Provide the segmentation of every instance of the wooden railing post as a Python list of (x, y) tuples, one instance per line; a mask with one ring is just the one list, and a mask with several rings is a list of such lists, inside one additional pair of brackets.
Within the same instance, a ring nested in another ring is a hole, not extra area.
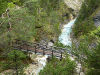
[(36, 49), (36, 45), (35, 48), (35, 55), (37, 53)]
[(52, 60), (53, 58), (53, 49), (52, 51)]
[(27, 49), (27, 54), (28, 52), (28, 45), (26, 45)]
[(29, 55), (29, 59), (30, 58), (30, 54), (29, 49), (30, 51), (30, 45), (27, 46), (27, 51)]
[(28, 60), (30, 58), (29, 49), (29, 45), (26, 44), (27, 54), (28, 56)]
[(45, 55), (45, 50), (43, 48), (43, 55)]
[(45, 55), (45, 50), (47, 47), (45, 44), (45, 49), (43, 46), (43, 55)]
[(61, 53), (60, 62), (62, 59), (62, 50)]

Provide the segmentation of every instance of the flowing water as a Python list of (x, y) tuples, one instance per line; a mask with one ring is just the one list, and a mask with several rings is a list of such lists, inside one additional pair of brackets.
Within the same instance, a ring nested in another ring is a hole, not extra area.
[[(48, 56), (47, 55), (43, 56), (44, 55), (37, 55), (34, 59), (34, 52), (31, 56), (31, 59), (34, 60), (33, 64), (28, 64), (30, 65), (26, 68), (24, 73), (27, 75), (39, 75), (40, 70), (41, 70), (45, 67), (47, 60), (46, 60)], [(36, 63), (36, 64), (35, 65), (35, 63)]]
[(64, 25), (62, 32), (59, 38), (59, 40), (62, 44), (66, 45), (71, 46), (71, 41), (70, 34), (72, 30), (72, 26), (73, 26), (76, 19), (72, 20), (67, 24)]
[(41, 58), (37, 58), (39, 63), (41, 66), (38, 68), (37, 73), (36, 75), (38, 75), (38, 74), (40, 71), (41, 70), (45, 67), (47, 60), (45, 60), (49, 57), (46, 55)]

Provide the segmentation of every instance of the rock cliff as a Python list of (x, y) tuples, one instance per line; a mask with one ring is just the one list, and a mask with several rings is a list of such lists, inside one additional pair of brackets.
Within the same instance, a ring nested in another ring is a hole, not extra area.
[(80, 10), (81, 6), (81, 5), (84, 0), (64, 0), (68, 7), (71, 8), (76, 11), (76, 12)]

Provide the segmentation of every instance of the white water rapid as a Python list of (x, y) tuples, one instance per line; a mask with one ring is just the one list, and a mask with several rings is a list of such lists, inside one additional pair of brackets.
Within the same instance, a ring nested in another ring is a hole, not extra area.
[(41, 69), (42, 70), (46, 65), (46, 64), (48, 56), (46, 55), (41, 58), (37, 58), (39, 63), (39, 65), (42, 65), (38, 68), (37, 73), (36, 75), (38, 75)]
[(36, 55), (36, 57), (33, 56), (35, 55), (34, 52), (31, 56), (31, 59), (34, 61), (33, 64), (28, 64), (30, 65), (26, 68), (24, 73), (27, 75), (39, 75), (40, 70), (42, 70), (45, 66), (47, 61), (47, 57), (49, 56), (45, 55), (44, 56), (42, 55)]
[(59, 40), (62, 44), (66, 45), (71, 46), (71, 41), (70, 34), (72, 30), (72, 26), (73, 26), (76, 19), (72, 20), (67, 24), (64, 25), (62, 32), (59, 38)]

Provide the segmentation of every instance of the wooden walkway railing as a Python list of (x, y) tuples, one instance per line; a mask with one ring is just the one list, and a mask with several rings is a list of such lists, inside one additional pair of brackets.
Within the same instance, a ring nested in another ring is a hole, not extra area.
[(47, 47), (47, 45), (45, 45), (38, 43), (32, 43), (24, 41), (17, 41), (17, 42), (13, 44), (14, 49), (21, 50), (26, 52), (30, 54), (31, 53), (33, 53), (43, 55), (48, 55), (48, 56), (53, 58), (55, 56), (57, 58), (61, 59), (61, 61), (64, 56), (64, 53), (67, 52), (69, 53), (70, 51), (66, 48), (58, 47), (54, 46), (50, 47)]

